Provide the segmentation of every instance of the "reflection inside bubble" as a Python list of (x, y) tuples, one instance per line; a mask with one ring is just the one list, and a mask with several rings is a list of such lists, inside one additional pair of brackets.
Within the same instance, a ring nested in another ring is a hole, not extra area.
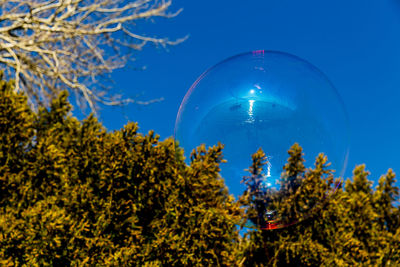
[[(281, 194), (292, 195), (296, 188), (292, 187), (290, 192), (283, 184), (282, 175), (283, 168), (288, 158), (287, 150), (295, 143), (301, 144), (305, 152), (306, 167), (311, 167), (319, 153), (323, 152), (328, 155), (333, 167), (338, 170), (338, 175), (342, 175), (346, 167), (348, 148), (348, 127), (346, 114), (340, 98), (327, 78), (315, 67), (303, 60), (285, 53), (265, 51), (258, 51), (253, 53), (247, 53), (230, 58), (213, 67), (201, 75), (186, 94), (178, 113), (175, 128), (175, 138), (184, 149), (188, 159), (191, 150), (201, 144), (212, 146), (220, 142), (225, 145), (223, 153), (227, 163), (221, 165), (221, 175), (224, 179), (230, 193), (238, 199), (249, 187), (242, 182), (243, 177), (249, 174), (247, 170), (252, 163), (251, 156), (261, 147), (266, 154), (267, 162), (263, 172), (254, 183), (254, 190), (258, 190), (262, 201), (274, 199)], [(275, 210), (268, 209), (259, 211), (264, 222), (253, 223), (257, 227), (267, 227), (260, 225), (286, 219)], [(291, 182), (287, 178), (284, 182)]]

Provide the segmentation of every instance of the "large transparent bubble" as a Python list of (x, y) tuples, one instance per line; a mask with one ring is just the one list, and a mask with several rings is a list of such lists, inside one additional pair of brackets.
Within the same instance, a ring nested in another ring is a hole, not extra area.
[[(251, 155), (261, 147), (266, 154), (268, 161), (262, 176), (257, 179), (261, 181), (263, 190), (270, 192), (279, 192), (286, 189), (281, 187), (282, 171), (288, 157), (288, 149), (296, 142), (303, 148), (306, 167), (312, 167), (319, 152), (325, 153), (332, 164), (331, 168), (336, 170), (336, 176), (343, 176), (348, 156), (349, 133), (346, 113), (340, 97), (332, 84), (322, 72), (306, 61), (286, 53), (262, 50), (241, 54), (227, 59), (209, 69), (196, 80), (183, 99), (176, 119), (175, 138), (184, 149), (187, 159), (193, 149), (203, 143), (210, 147), (220, 142), (224, 144), (224, 157), (228, 162), (221, 165), (221, 174), (231, 194), (238, 198), (248, 189), (242, 181), (249, 173), (245, 171), (252, 164)], [(251, 221), (247, 224), (260, 228), (268, 229), (285, 226), (291, 223), (278, 215), (276, 210), (267, 210), (261, 215), (263, 223)]]

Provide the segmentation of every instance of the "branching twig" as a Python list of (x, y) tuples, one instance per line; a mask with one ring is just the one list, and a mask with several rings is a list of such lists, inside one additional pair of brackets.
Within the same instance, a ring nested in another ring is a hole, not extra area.
[(178, 44), (185, 39), (180, 39), (173, 41), (163, 38), (146, 36), (135, 32), (134, 24), (137, 20), (158, 17), (170, 18), (178, 15), (181, 10), (173, 13), (168, 12), (173, 0), (137, 0), (131, 1), (115, 0), (0, 0), (0, 65), (5, 69), (6, 75), (14, 78), (16, 83), (15, 90), (26, 92), (30, 103), (35, 109), (39, 105), (48, 105), (50, 99), (56, 96), (61, 89), (67, 88), (74, 92), (85, 101), (79, 100), (81, 104), (86, 102), (95, 114), (98, 102), (108, 105), (121, 105), (129, 103), (148, 104), (158, 100), (144, 102), (131, 99), (122, 99), (118, 97), (106, 97), (106, 90), (98, 79), (125, 65), (129, 59), (130, 54), (121, 52), (121, 48), (140, 50), (145, 44), (150, 43), (163, 46)]

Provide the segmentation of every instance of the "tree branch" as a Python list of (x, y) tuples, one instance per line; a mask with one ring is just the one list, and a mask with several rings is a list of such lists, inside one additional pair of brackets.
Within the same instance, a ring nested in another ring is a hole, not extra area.
[[(139, 50), (148, 43), (159, 44), (163, 46), (179, 44), (187, 38), (171, 41), (166, 38), (151, 37), (136, 33), (134, 26), (136, 21), (150, 18), (159, 17), (171, 18), (176, 16), (182, 11), (168, 12), (172, 4), (172, 0), (136, 0), (128, 2), (123, 0), (14, 0), (10, 1), (0, 0), (0, 64), (6, 69), (5, 74), (15, 79), (15, 90), (25, 92), (34, 108), (43, 103), (49, 103), (50, 99), (56, 96), (61, 89), (67, 88), (83, 98), (80, 103), (87, 102), (92, 112), (97, 113), (97, 103), (102, 103), (108, 105), (124, 105), (130, 103), (146, 105), (161, 100), (147, 101), (137, 101), (133, 99), (123, 99), (113, 96), (106, 96), (108, 90), (103, 87), (101, 77), (110, 74), (113, 70), (125, 66), (129, 56), (121, 52), (125, 48)], [(108, 53), (112, 48), (115, 53)], [(92, 87), (87, 87), (90, 80)]]

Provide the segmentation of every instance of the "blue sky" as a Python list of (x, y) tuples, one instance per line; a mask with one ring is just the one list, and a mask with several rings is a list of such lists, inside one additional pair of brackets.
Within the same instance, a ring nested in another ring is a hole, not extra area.
[[(294, 1), (280, 0), (254, 0), (240, 1), (214, 0), (192, 1), (174, 0), (173, 9), (184, 8), (183, 12), (174, 19), (161, 19), (138, 24), (138, 32), (151, 35), (167, 36), (172, 39), (189, 35), (189, 39), (180, 45), (166, 49), (149, 46), (137, 53), (135, 61), (125, 68), (114, 73), (115, 89), (123, 91), (126, 96), (134, 96), (142, 92), (141, 100), (165, 97), (165, 101), (148, 106), (131, 106), (123, 108), (104, 107), (101, 113), (101, 120), (109, 130), (119, 129), (129, 121), (138, 121), (142, 132), (154, 129), (163, 139), (173, 134), (174, 122), (180, 103), (186, 92), (199, 75), (208, 68), (226, 58), (239, 53), (261, 49), (282, 51), (293, 54), (307, 60), (323, 71), (335, 85), (346, 106), (351, 126), (351, 142), (349, 162), (346, 174), (347, 178), (356, 164), (365, 163), (372, 174), (371, 179), (376, 180), (390, 167), (400, 173), (400, 3), (395, 0), (352, 0), (321, 1), (315, 0)], [(145, 71), (135, 71), (134, 68), (147, 66)]]

